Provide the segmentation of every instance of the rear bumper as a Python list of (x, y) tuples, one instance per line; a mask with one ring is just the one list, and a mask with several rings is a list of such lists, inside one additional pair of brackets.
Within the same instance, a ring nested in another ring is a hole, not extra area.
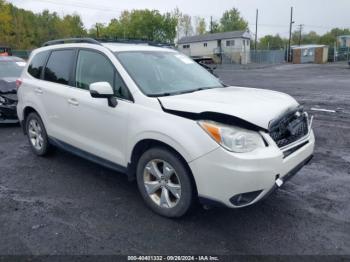
[(239, 208), (253, 204), (261, 200), (267, 196), (277, 188), (276, 180), (282, 184), (294, 175), (305, 165), (311, 160), (313, 154), (315, 139), (312, 131), (307, 139), (308, 143), (286, 157), (279, 148), (272, 146), (246, 154), (237, 154), (229, 152), (221, 147), (204, 156), (189, 163), (195, 179), (199, 196), (205, 202), (219, 203), (228, 207), (235, 208)]

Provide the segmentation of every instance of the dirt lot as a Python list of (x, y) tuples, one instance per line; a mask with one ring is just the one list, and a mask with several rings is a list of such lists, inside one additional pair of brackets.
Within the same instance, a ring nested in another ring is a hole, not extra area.
[(318, 107), (338, 111), (334, 113), (310, 111), (315, 115), (314, 127), (317, 143), (314, 160), (281, 189), (265, 201), (252, 207), (238, 210), (222, 209), (212, 209), (208, 211), (198, 208), (180, 220), (170, 220), (155, 215), (145, 207), (134, 183), (128, 183), (124, 176), (111, 171), (62, 151), (57, 151), (48, 158), (40, 158), (33, 155), (24, 136), (18, 126), (1, 126), (0, 131), (0, 254), (223, 254), (350, 254), (350, 71), (345, 64), (329, 65), (286, 65), (255, 69), (221, 69), (217, 72), (225, 83), (236, 85), (273, 89), (293, 95), (308, 109)]

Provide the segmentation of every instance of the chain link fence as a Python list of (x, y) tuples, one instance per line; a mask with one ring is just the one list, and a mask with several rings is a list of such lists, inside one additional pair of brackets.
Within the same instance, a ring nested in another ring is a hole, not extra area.
[(350, 61), (350, 47), (344, 47), (342, 48), (330, 48), (329, 50), (328, 61), (331, 62), (337, 62), (346, 61)]
[(25, 50), (12, 50), (12, 55), (15, 56), (19, 57), (26, 60), (29, 58), (31, 51)]
[(221, 60), (222, 64), (244, 64), (242, 65), (249, 64), (280, 64), (285, 63), (286, 59), (286, 50), (246, 50), (248, 51), (242, 50), (229, 50), (225, 49), (221, 54), (222, 58)]

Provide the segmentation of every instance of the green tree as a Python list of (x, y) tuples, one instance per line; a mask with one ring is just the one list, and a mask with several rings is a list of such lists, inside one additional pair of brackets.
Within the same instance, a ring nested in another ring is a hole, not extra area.
[(321, 44), (330, 45), (328, 46), (333, 46), (336, 41), (337, 41), (337, 37), (341, 35), (350, 35), (350, 29), (345, 29), (335, 28), (320, 37), (319, 43)]
[(248, 30), (248, 22), (241, 17), (240, 13), (237, 8), (232, 8), (232, 9), (225, 11), (221, 19), (220, 20), (220, 29), (222, 32), (233, 31), (244, 31)]
[(270, 49), (274, 50), (283, 49), (285, 46), (285, 42), (278, 34), (274, 36), (272, 35), (267, 35), (259, 39), (258, 48), (262, 50), (266, 50)]
[(180, 18), (180, 30), (183, 34), (185, 36), (191, 36), (193, 33), (193, 29), (191, 16), (186, 14)]
[(217, 33), (221, 31), (220, 24), (216, 21), (212, 21), (211, 24), (210, 32), (213, 33)]
[(195, 17), (195, 34), (198, 35), (202, 35), (206, 33), (206, 27), (207, 27), (206, 23), (205, 18), (197, 17)]
[(13, 20), (12, 17), (10, 5), (5, 2), (6, 1), (0, 0), (0, 34), (1, 38), (0, 42), (4, 42), (0, 44), (8, 44), (12, 41), (14, 34)]
[[(312, 31), (308, 32), (310, 33), (305, 33), (301, 35), (301, 44), (318, 44), (320, 41), (320, 37), (316, 32)], [(300, 32), (298, 31), (294, 31), (292, 35), (292, 43), (293, 45), (297, 45), (299, 44)]]

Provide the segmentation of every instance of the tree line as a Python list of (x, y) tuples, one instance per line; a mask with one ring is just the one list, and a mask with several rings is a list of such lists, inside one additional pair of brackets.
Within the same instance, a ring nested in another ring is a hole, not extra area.
[[(294, 45), (299, 45), (299, 42), (301, 45), (308, 44), (323, 44), (328, 46), (333, 47), (337, 41), (337, 37), (341, 35), (350, 35), (350, 29), (333, 28), (333, 29), (326, 33), (322, 35), (320, 35), (313, 31), (306, 33), (300, 34), (299, 30), (292, 33), (291, 44)], [(265, 50), (269, 49), (273, 50), (284, 49), (288, 46), (289, 39), (283, 38), (279, 34), (275, 35), (267, 35), (261, 38), (258, 43), (258, 49)]]
[[(4, 0), (0, 0), (0, 45), (8, 45), (15, 49), (32, 49), (42, 45), (44, 42), (55, 39), (73, 37), (88, 37), (114, 39), (139, 39), (167, 43), (172, 44), (184, 36), (201, 35), (209, 33), (213, 33), (231, 31), (249, 31), (248, 23), (241, 15), (238, 9), (234, 8), (225, 11), (220, 19), (207, 21), (204, 17), (185, 15), (177, 8), (171, 12), (161, 13), (157, 10), (150, 10), (146, 9), (140, 10), (123, 11), (119, 16), (113, 19), (108, 24), (97, 23), (91, 28), (87, 29), (84, 25), (80, 16), (75, 13), (70, 15), (60, 16), (55, 12), (50, 12), (46, 10), (40, 13), (34, 13), (30, 11), (18, 8), (12, 4)], [(350, 34), (350, 29), (338, 29), (336, 28), (321, 36), (314, 32), (302, 35), (301, 40), (301, 44), (322, 44), (333, 45), (338, 35), (346, 34)], [(277, 35), (268, 35), (261, 38), (258, 43), (259, 49), (280, 49), (285, 48), (288, 40)], [(292, 36), (292, 44), (299, 44), (299, 32), (295, 31)]]
[(177, 8), (171, 12), (167, 12), (162, 14), (157, 10), (150, 10), (146, 9), (140, 10), (123, 11), (119, 16), (111, 20), (108, 24), (96, 23), (92, 28), (88, 29), (85, 27), (80, 16), (76, 13), (70, 15), (60, 16), (55, 12), (50, 12), (46, 10), (40, 13), (34, 13), (30, 11), (19, 8), (4, 0), (0, 0), (0, 45), (8, 45), (15, 49), (31, 49), (42, 45), (44, 42), (55, 39), (73, 37), (88, 37), (112, 39), (139, 39), (172, 44), (182, 37), (197, 34), (205, 34), (209, 32), (220, 32), (236, 30), (248, 30), (248, 24), (240, 15), (239, 11), (234, 8), (225, 12), (219, 22), (213, 21), (209, 27), (204, 17), (191, 17), (190, 15), (184, 14)]

